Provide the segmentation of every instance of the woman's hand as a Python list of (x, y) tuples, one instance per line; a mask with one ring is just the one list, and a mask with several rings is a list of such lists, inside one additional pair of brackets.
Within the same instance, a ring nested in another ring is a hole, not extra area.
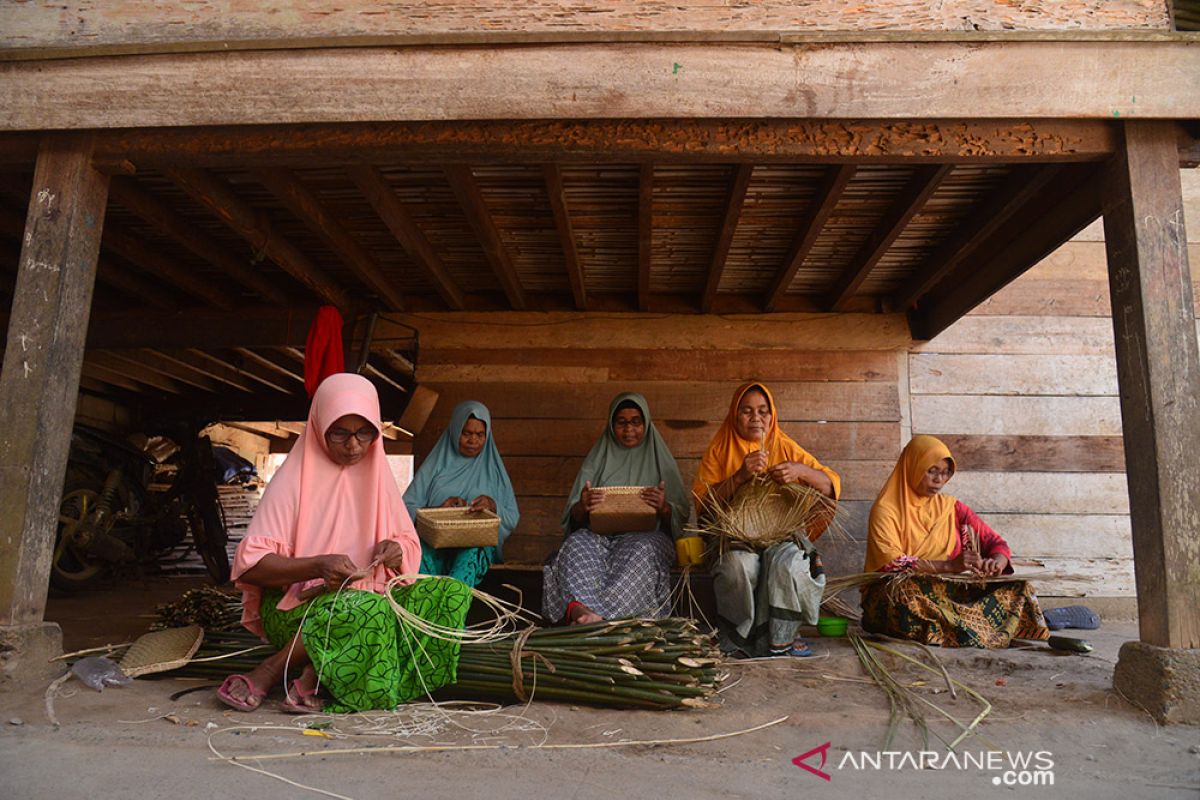
[(484, 495), (480, 495), (471, 502), (469, 507), (469, 511), (474, 512), (489, 511), (495, 513), (497, 508), (495, 500), (488, 496)]
[(389, 570), (399, 573), (403, 571), (403, 550), (398, 541), (387, 539), (377, 543), (373, 553), (373, 560), (379, 563)]
[(737, 473), (737, 477), (740, 483), (745, 484), (757, 474), (766, 470), (768, 465), (768, 456), (766, 452), (762, 450), (757, 450), (747, 454), (744, 459), (742, 464)]
[(589, 514), (599, 508), (604, 499), (604, 490), (598, 488), (592, 489), (590, 481), (586, 481), (579, 501), (585, 513)]
[(345, 554), (331, 554), (316, 557), (315, 562), (317, 577), (323, 580), (328, 591), (336, 591), (354, 580), (364, 577), (357, 565)]
[(651, 487), (643, 488), (640, 494), (641, 499), (650, 506), (656, 510), (659, 515), (664, 515), (671, 509), (667, 502), (665, 492), (665, 483), (661, 480), (656, 487)]
[(996, 576), (1002, 574), (1009, 564), (1008, 559), (1002, 555), (997, 556), (981, 560), (975, 570), (977, 574), (985, 576)]
[(461, 497), (453, 496), (443, 501), (441, 505), (442, 508), (464, 507), (468, 505), (465, 499)]
[(801, 482), (805, 476), (806, 467), (796, 462), (786, 461), (778, 464), (770, 468), (767, 473), (772, 480), (778, 484), (783, 484)]

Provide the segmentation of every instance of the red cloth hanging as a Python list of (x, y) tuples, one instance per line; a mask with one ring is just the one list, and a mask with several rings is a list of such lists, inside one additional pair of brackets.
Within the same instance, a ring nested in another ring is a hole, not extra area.
[(336, 307), (327, 305), (319, 309), (309, 331), (306, 343), (304, 369), (305, 387), (310, 400), (322, 381), (331, 374), (345, 372), (344, 354), (342, 337), (343, 319)]

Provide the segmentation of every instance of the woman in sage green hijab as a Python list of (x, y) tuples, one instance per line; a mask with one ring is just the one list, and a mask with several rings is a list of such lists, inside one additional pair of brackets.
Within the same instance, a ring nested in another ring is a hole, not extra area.
[[(690, 514), (690, 500), (671, 452), (653, 424), (646, 401), (639, 393), (622, 393), (611, 402), (604, 431), (589, 453), (576, 477), (563, 514), (564, 543), (554, 560), (544, 568), (543, 616), (547, 619), (583, 624), (609, 619), (637, 616), (662, 617), (669, 613), (670, 571), (674, 558), (673, 539), (678, 537)], [(657, 524), (653, 530), (600, 536), (589, 529), (589, 513), (601, 505), (605, 486), (642, 486), (641, 499), (657, 511)]]

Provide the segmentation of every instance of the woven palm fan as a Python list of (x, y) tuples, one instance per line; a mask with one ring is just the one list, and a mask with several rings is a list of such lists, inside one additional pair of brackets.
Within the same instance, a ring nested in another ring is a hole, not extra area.
[(720, 538), (741, 541), (760, 550), (790, 538), (797, 532), (804, 533), (836, 522), (836, 504), (816, 490), (806, 485), (792, 483), (780, 485), (765, 476), (758, 476), (741, 488), (729, 503), (717, 505), (712, 511), (708, 527), (702, 531)]
[(167, 671), (178, 668), (188, 663), (199, 647), (203, 639), (204, 631), (200, 625), (191, 625), (185, 627), (173, 628), (147, 633), (136, 640), (119, 662), (121, 669), (128, 677), (133, 677)]

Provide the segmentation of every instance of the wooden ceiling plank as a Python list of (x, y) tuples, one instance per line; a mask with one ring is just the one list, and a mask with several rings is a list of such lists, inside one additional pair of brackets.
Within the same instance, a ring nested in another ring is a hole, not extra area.
[(188, 353), (228, 370), (241, 377), (255, 381), (277, 392), (287, 395), (295, 394), (291, 389), (283, 385), (276, 379), (267, 375), (264, 370), (254, 368), (244, 363), (246, 359), (236, 359), (228, 360), (220, 356), (197, 349), (187, 349)]
[(470, 166), (466, 165), (450, 165), (443, 168), (452, 190), (472, 229), (475, 233), (487, 260), (502, 287), (511, 307), (516, 310), (524, 310), (526, 305), (523, 287), (504, 245), (498, 229), (488, 209)]
[(229, 312), (234, 306), (231, 298), (209, 283), (198, 278), (192, 271), (180, 266), (177, 262), (149, 246), (138, 238), (111, 225), (106, 225), (102, 235), (102, 245), (142, 271), (166, 281), (210, 305)]
[(874, 267), (904, 230), (913, 217), (918, 213), (953, 169), (952, 165), (931, 165), (917, 168), (913, 177), (901, 192), (884, 217), (879, 221), (831, 291), (825, 303), (831, 311), (843, 311), (847, 304), (867, 278)]
[(1060, 166), (1050, 165), (1038, 168), (1031, 176), (1026, 169), (1019, 169), (995, 192), (982, 203), (949, 237), (945, 242), (916, 268), (909, 279), (892, 297), (893, 309), (908, 309), (920, 298), (932, 289), (964, 259), (976, 250), (980, 244), (1027, 202), (1036, 196), (1061, 170)]
[(219, 424), (267, 439), (272, 439), (280, 441), (288, 441), (296, 437), (289, 433), (276, 428), (272, 425), (261, 423), (222, 420)]
[(399, 289), (386, 278), (378, 262), (345, 228), (320, 201), (314, 193), (290, 170), (282, 167), (255, 169), (253, 174), (269, 190), (301, 221), (324, 240), (359, 279), (381, 297), (389, 310), (403, 310), (404, 302)]
[(409, 389), (368, 362), (364, 367), (364, 372), (371, 374), (402, 392), (407, 394)]
[(197, 202), (206, 207), (233, 230), (248, 241), (257, 252), (262, 252), (282, 269), (290, 274), (324, 301), (346, 311), (351, 307), (348, 295), (297, 248), (274, 230), (268, 221), (237, 196), (230, 185), (221, 178), (198, 169), (182, 167), (172, 167), (164, 170), (165, 175)]
[(208, 392), (219, 392), (223, 387), (216, 381), (196, 370), (166, 357), (154, 350), (146, 348), (130, 353), (117, 353), (132, 361), (143, 364), (149, 368), (171, 379)]
[(162, 358), (180, 365), (229, 387), (251, 394), (255, 390), (232, 368), (215, 361), (198, 356), (193, 352), (173, 350), (168, 351), (160, 350), (152, 350)]
[(276, 304), (287, 304), (290, 298), (273, 283), (262, 276), (257, 269), (244, 263), (218, 246), (212, 239), (200, 232), (193, 223), (160, 201), (129, 177), (114, 177), (111, 182), (109, 198), (172, 238), (195, 255), (263, 298)]
[(416, 368), (412, 361), (404, 355), (393, 349), (386, 349), (372, 352), (379, 356), (394, 370), (407, 377), (414, 377)]
[(711, 313), (725, 267), (730, 247), (740, 219), (745, 198), (754, 168), (752, 164), (739, 164), (734, 171), (726, 201), (721, 226), (709, 265), (705, 287), (701, 301), (701, 310), (705, 313)]
[(578, 310), (587, 310), (587, 295), (585, 277), (580, 263), (576, 241), (567, 205), (560, 166), (554, 162), (543, 165), (543, 172), (550, 204), (574, 300), (575, 306)]
[(266, 369), (304, 385), (304, 376), (290, 370), (269, 358), (248, 348), (240, 347), (236, 347), (232, 350), (247, 359), (261, 366)]
[(147, 366), (142, 362), (116, 351), (89, 353), (87, 357), (98, 366), (124, 375), (136, 382), (155, 389), (172, 394), (182, 394), (185, 390), (174, 379), (166, 376)]
[(653, 199), (654, 167), (652, 163), (640, 164), (639, 171), (637, 221), (637, 306), (639, 311), (649, 311), (651, 282), (653, 231)]
[[(1028, 204), (990, 237), (981, 249), (990, 255), (990, 259), (962, 264), (939, 285), (945, 290), (928, 296), (916, 310), (909, 313), (910, 329), (915, 340), (930, 340), (1016, 278), (1100, 216), (1104, 184), (1104, 168), (1086, 169), (1058, 180), (1034, 202)], [(955, 278), (961, 272), (961, 280)]]
[(359, 165), (348, 168), (347, 172), (376, 213), (438, 293), (449, 308), (461, 311), (464, 307), (464, 300), (462, 292), (419, 227), (413, 220), (378, 169), (369, 165)]
[(92, 353), (87, 353), (82, 368), (83, 374), (93, 379), (117, 388), (136, 393), (142, 393), (145, 388), (130, 379), (119, 370), (115, 370), (92, 361)]
[(768, 312), (776, 310), (823, 229), (825, 223), (833, 212), (844, 190), (856, 172), (855, 165), (843, 165), (830, 168), (818, 188), (811, 204), (800, 224), (783, 269), (777, 276), (767, 294), (762, 309)]

